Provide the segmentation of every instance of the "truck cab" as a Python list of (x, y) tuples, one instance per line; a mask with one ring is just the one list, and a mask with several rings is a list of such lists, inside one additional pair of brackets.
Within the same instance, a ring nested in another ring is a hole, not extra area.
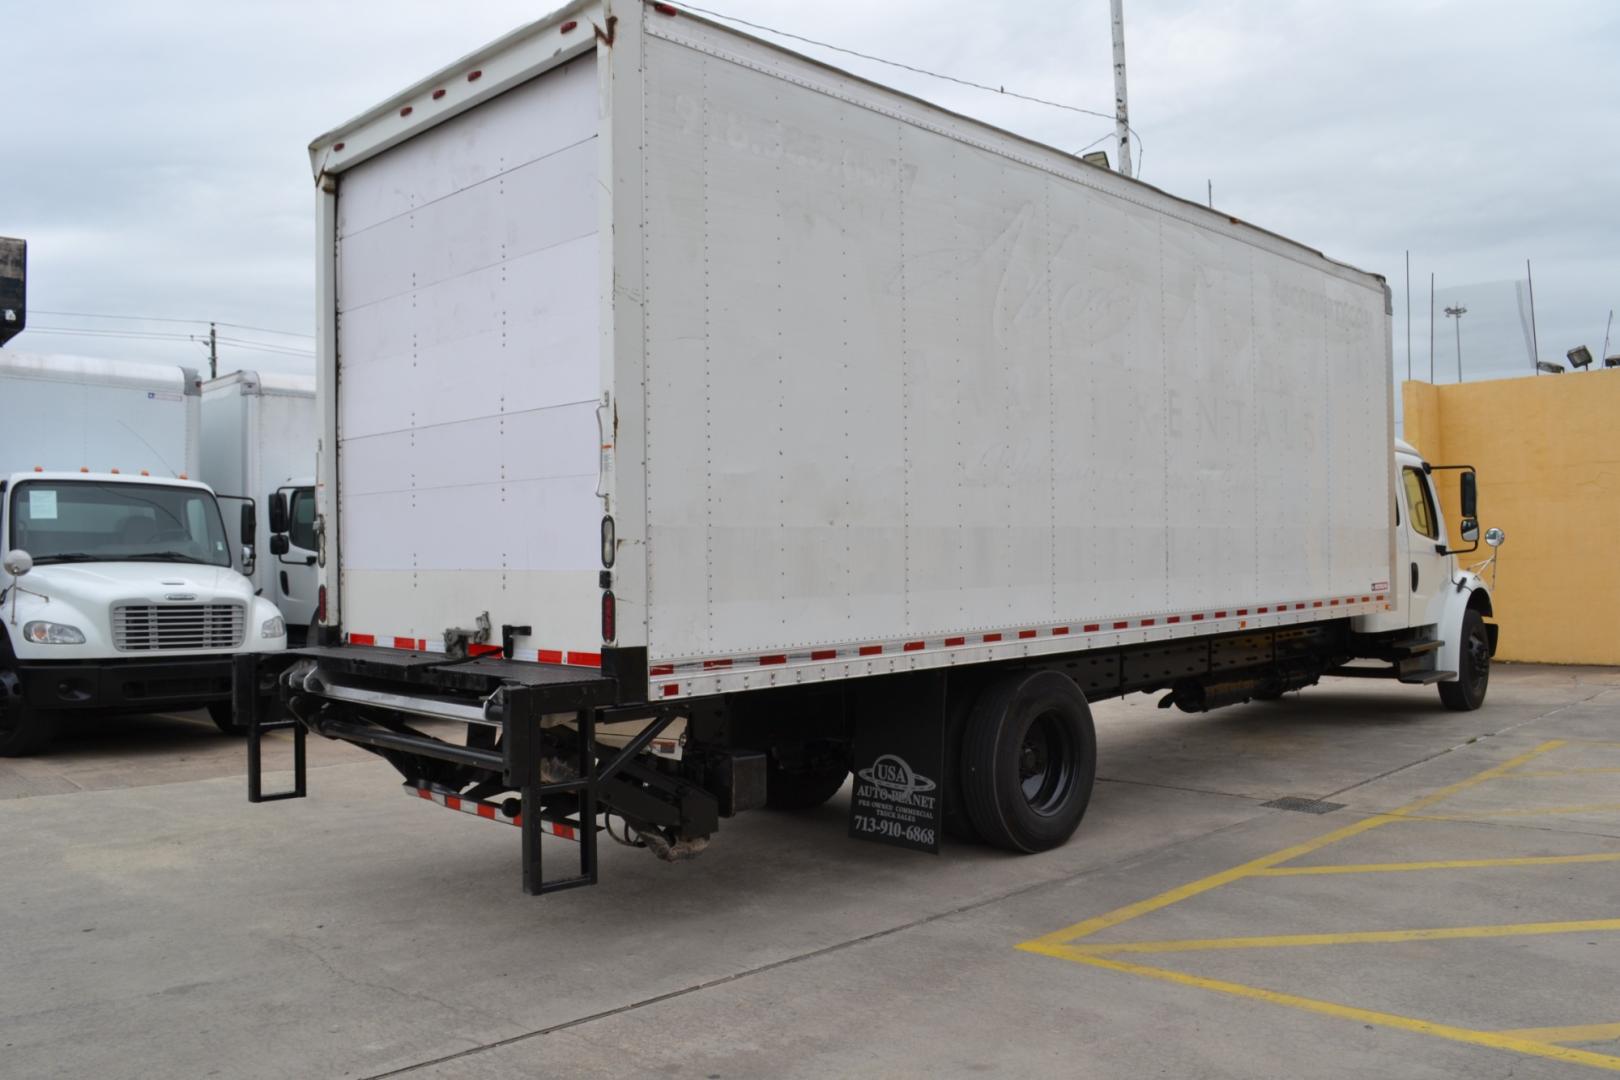
[[(0, 755), (11, 756), (37, 751), (49, 740), (56, 717), (66, 711), (206, 708), (221, 730), (235, 730), (230, 697), (232, 655), (285, 650), (286, 623), (273, 604), (258, 595), (241, 571), (251, 569), (255, 554), (251, 544), (232, 551), (218, 501), (209, 486), (195, 481), (123, 474), (37, 471), (0, 478), (0, 721)], [(250, 501), (241, 507), (241, 535), (253, 537), (255, 511)]]
[[(1476, 566), (1467, 565), (1467, 557), (1481, 549), (1474, 467), (1469, 465), (1431, 465), (1412, 444), (1396, 439), (1394, 451), (1395, 518), (1393, 536), (1397, 580), (1389, 584), (1396, 601), (1387, 612), (1357, 618), (1356, 629), (1373, 640), (1386, 639), (1396, 654), (1390, 656), (1401, 681), (1435, 683), (1445, 706), (1461, 710), (1475, 709), (1483, 702), (1498, 638), (1490, 589), (1480, 572), (1495, 561), (1494, 550), (1506, 540), (1500, 529), (1488, 530), (1483, 541), (1493, 552)], [(1441, 506), (1436, 474), (1457, 472), (1461, 518), (1456, 524), (1455, 543)]]
[(298, 648), (308, 641), (318, 606), (318, 542), (316, 529), (317, 511), (314, 477), (291, 478), (268, 496), (268, 549), (270, 561), (265, 578), (273, 586), (273, 599), (287, 620), (290, 645)]

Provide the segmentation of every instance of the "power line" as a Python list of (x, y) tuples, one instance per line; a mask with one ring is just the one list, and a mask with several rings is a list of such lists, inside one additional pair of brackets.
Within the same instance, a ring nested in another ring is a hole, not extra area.
[(310, 339), (315, 339), (312, 334), (214, 320), (198, 319), (181, 319), (161, 317), (115, 314), (54, 311), (34, 308), (33, 313), (38, 314), (64, 317), (183, 324), (208, 325), (212, 322), (216, 325), (257, 332)]
[[(207, 339), (203, 336), (197, 335), (150, 331), (85, 329), (30, 326), (26, 332), (33, 333), (101, 338), (187, 342), (206, 345)], [(304, 357), (313, 357), (315, 352), (264, 342), (254, 342), (236, 338), (218, 337), (216, 341), (240, 349), (282, 355)]]
[[(680, 4), (682, 8), (792, 40), (963, 86), (1028, 102), (1104, 119), (1114, 122), (1118, 119), (1115, 113), (1104, 112), (1006, 90), (1005, 86), (993, 86), (861, 52), (691, 4)], [(1127, 129), (1137, 144), (1137, 160), (1136, 177), (1140, 177), (1144, 149), (1140, 134), (1127, 124)]]

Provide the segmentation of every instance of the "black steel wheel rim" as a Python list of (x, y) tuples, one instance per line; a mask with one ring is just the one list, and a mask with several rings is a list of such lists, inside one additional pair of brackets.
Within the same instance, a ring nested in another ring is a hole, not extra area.
[(1067, 801), (1074, 784), (1076, 770), (1074, 740), (1071, 730), (1058, 713), (1049, 711), (1036, 716), (1027, 728), (1020, 746), (1018, 762), (1020, 788), (1029, 808), (1038, 815), (1047, 816), (1057, 813)]

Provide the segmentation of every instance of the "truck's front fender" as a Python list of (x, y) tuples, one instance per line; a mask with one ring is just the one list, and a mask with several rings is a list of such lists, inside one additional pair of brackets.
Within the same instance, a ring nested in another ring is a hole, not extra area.
[[(1489, 618), (1495, 616), (1493, 600), (1486, 582), (1472, 571), (1462, 571), (1453, 575), (1452, 583), (1446, 587), (1445, 605), (1437, 631), (1444, 643), (1439, 650), (1436, 665), (1439, 670), (1460, 672), (1463, 631), (1462, 624), (1467, 610), (1475, 610), (1483, 617)], [(1492, 624), (1488, 627), (1492, 654), (1496, 651), (1498, 632), (1496, 625)]]

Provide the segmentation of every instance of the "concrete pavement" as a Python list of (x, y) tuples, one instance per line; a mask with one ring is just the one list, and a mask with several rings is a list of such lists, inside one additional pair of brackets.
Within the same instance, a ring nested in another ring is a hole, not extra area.
[[(1432, 691), (1337, 680), (1284, 699), (1196, 717), (1156, 710), (1148, 697), (1097, 705), (1101, 782), (1080, 833), (1065, 849), (1026, 859), (959, 845), (931, 858), (845, 839), (846, 796), (809, 815), (750, 814), (726, 823), (702, 859), (676, 866), (605, 844), (601, 886), (535, 901), (518, 892), (516, 831), (404, 798), (392, 771), (358, 752), (315, 741), (310, 800), (246, 805), (239, 747), (195, 719), (145, 718), (138, 731), (88, 730), (48, 757), (0, 763), (0, 909), (7, 913), (0, 962), (0, 1075), (140, 1077), (897, 1076), (1579, 1076), (1620, 1066), (1620, 846), (1620, 672), (1498, 667), (1486, 708), (1470, 715), (1442, 712)], [(1320, 815), (1263, 807), (1281, 795), (1342, 804)]]

